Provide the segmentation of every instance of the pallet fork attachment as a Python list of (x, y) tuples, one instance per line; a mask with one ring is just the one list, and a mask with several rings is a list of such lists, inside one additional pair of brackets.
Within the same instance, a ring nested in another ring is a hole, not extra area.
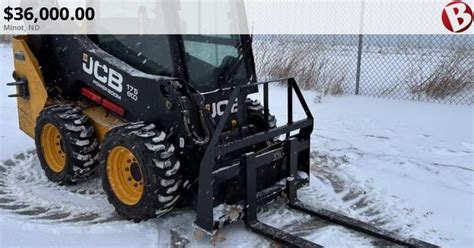
[[(274, 80), (236, 87), (232, 92), (229, 102), (238, 102), (238, 113), (242, 113), (242, 107), (245, 101), (244, 97), (249, 92), (248, 88), (257, 85), (263, 86), (264, 116), (267, 121), (269, 116), (268, 91), (268, 83), (286, 82), (288, 86), (288, 119), (287, 124), (273, 129), (267, 127), (266, 131), (258, 133), (248, 137), (242, 137), (241, 125), (239, 128), (240, 139), (220, 145), (219, 137), (230, 115), (232, 104), (228, 104), (214, 132), (200, 165), (199, 186), (196, 210), (197, 214), (195, 224), (206, 232), (211, 233), (215, 231), (215, 225), (213, 217), (213, 183), (218, 175), (225, 173), (227, 177), (242, 176), (244, 189), (243, 196), (243, 219), (247, 227), (254, 232), (276, 241), (288, 247), (322, 247), (322, 246), (261, 222), (257, 219), (257, 209), (261, 202), (267, 201), (284, 192), (288, 198), (288, 207), (300, 211), (313, 217), (322, 219), (332, 224), (341, 226), (377, 239), (384, 240), (399, 245), (409, 247), (438, 247), (432, 244), (412, 238), (404, 238), (392, 232), (381, 229), (361, 221), (324, 209), (309, 209), (297, 197), (298, 183), (296, 179), (298, 172), (298, 163), (303, 162), (299, 159), (304, 157), (303, 166), (303, 171), (309, 175), (310, 136), (313, 129), (313, 117), (294, 78), (285, 78)], [(258, 153), (251, 152), (242, 155), (240, 160), (239, 169), (234, 167), (224, 170), (214, 171), (216, 157), (236, 151), (274, 138), (284, 134), (287, 136), (280, 146)], [(281, 161), (286, 164), (286, 186), (277, 186), (270, 190), (257, 192), (257, 168), (277, 161)], [(293, 121), (293, 93), (295, 93), (307, 117), (298, 121)], [(243, 115), (239, 114), (237, 118), (237, 123), (242, 123)], [(297, 134), (291, 134), (298, 130)]]
[[(246, 225), (250, 230), (267, 237), (289, 247), (321, 247), (323, 246), (311, 242), (260, 222), (257, 218), (256, 183), (256, 168), (268, 161), (267, 154), (256, 157), (254, 153), (243, 155), (243, 165), (245, 168), (245, 176), (246, 194), (244, 212), (244, 220)], [(294, 180), (287, 180), (285, 191), (288, 198), (288, 204), (289, 208), (297, 210), (309, 215), (326, 221), (332, 224), (341, 226), (366, 235), (375, 238), (406, 247), (437, 247), (437, 246), (417, 239), (401, 237), (395, 233), (381, 229), (366, 223), (326, 209), (311, 209), (305, 206), (297, 197), (297, 187)], [(297, 164), (296, 155), (299, 149), (306, 149), (295, 139), (289, 140), (289, 175), (295, 175)]]

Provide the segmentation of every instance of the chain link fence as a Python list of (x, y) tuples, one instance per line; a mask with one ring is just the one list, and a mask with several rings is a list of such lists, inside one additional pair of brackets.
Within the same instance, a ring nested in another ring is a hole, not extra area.
[(424, 101), (442, 103), (472, 105), (474, 101), (474, 35), (312, 35), (254, 35), (254, 52), (257, 71), (260, 80), (291, 76), (295, 77), (302, 88), (319, 92), (325, 95), (354, 94), (386, 98)]
[[(470, 105), (474, 104), (474, 35), (316, 35), (255, 35), (253, 47), (259, 81), (291, 76), (295, 77), (300, 86), (304, 89), (316, 91), (324, 95), (357, 94), (377, 97), (408, 100), (414, 100), (443, 103)], [(0, 42), (8, 40), (12, 37), (0, 35)]]

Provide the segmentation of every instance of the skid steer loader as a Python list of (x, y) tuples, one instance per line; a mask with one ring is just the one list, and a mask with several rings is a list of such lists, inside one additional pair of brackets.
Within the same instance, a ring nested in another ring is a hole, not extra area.
[[(297, 189), (309, 183), (310, 151), (310, 138), (313, 128), (313, 117), (295, 80), (287, 78), (257, 83), (250, 35), (124, 35), (42, 36), (18, 36), (13, 39), (13, 52), (15, 68), (11, 85), (16, 87), (16, 94), (9, 95), (18, 99), (19, 126), (26, 134), (35, 139), (38, 157), (47, 177), (52, 181), (62, 184), (75, 183), (98, 171), (109, 201), (121, 215), (136, 222), (160, 216), (179, 206), (189, 206), (196, 211), (195, 227), (211, 235), (224, 226), (243, 219), (249, 229), (287, 246), (306, 247), (320, 247), (314, 243), (258, 221), (257, 210), (259, 206), (282, 196), (286, 197), (289, 207), (336, 225), (340, 225), (375, 238), (410, 247), (433, 247), (428, 243), (399, 235), (325, 209), (307, 207), (297, 199)], [(269, 110), (269, 84), (276, 82), (285, 83), (287, 87), (287, 123), (277, 126), (275, 118)], [(300, 103), (306, 116), (300, 120), (293, 120), (293, 103)], [(263, 89), (263, 103), (246, 97)], [(214, 209), (219, 206), (226, 210), (219, 216)]]

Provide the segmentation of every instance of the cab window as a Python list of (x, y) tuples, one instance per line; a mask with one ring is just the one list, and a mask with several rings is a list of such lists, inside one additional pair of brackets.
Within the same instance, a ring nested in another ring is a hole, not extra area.
[(157, 75), (170, 76), (173, 74), (173, 65), (168, 38), (166, 35), (96, 35), (95, 40), (98, 46), (105, 51), (135, 68), (145, 73)]
[[(189, 78), (192, 84), (199, 90), (205, 92), (211, 91), (223, 86), (229, 87), (228, 83), (238, 84), (242, 84), (249, 81), (249, 75), (246, 65), (249, 55), (241, 45), (240, 35), (183, 35), (185, 55), (185, 60)], [(226, 82), (223, 78), (231, 78), (231, 82)]]

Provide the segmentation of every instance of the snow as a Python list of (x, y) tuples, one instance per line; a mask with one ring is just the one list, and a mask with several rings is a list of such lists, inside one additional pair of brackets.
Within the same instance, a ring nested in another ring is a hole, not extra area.
[(175, 183), (175, 180), (173, 179), (161, 179), (160, 182), (161, 186), (166, 187), (167, 187)]
[(164, 132), (160, 132), (160, 133), (156, 138), (155, 136), (152, 140), (154, 141), (152, 142), (159, 143), (165, 140), (166, 134)]
[[(304, 94), (315, 118), (315, 130), (312, 136), (312, 162), (309, 186), (299, 190), (299, 196), (307, 206), (328, 208), (400, 233), (447, 247), (474, 247), (473, 229), (474, 173), (474, 118), (472, 106), (456, 106), (345, 95), (341, 97), (322, 97), (308, 90)], [(194, 238), (194, 211), (187, 209), (178, 209), (159, 218), (139, 223), (128, 222), (117, 216), (102, 190), (99, 178), (94, 178), (84, 183), (66, 187), (49, 182), (42, 171), (34, 150), (34, 142), (18, 129), (15, 99), (5, 97), (14, 91), (3, 83), (11, 81), (12, 63), (10, 48), (0, 46), (0, 58), (3, 62), (0, 68), (0, 162), (0, 201), (0, 247), (40, 246), (61, 247), (65, 245), (76, 247), (153, 247), (185, 245), (191, 247), (212, 245), (208, 237), (198, 240)], [(371, 240), (355, 233), (311, 218), (304, 214), (282, 207), (282, 202), (277, 201), (262, 208), (258, 216), (263, 222), (330, 247), (372, 246)], [(221, 234), (225, 239), (216, 243), (217, 247), (270, 247), (271, 242), (246, 230), (244, 224), (239, 222), (224, 228)], [(286, 88), (270, 87), (271, 112), (277, 117), (279, 126), (286, 122)], [(295, 107), (295, 120), (305, 117), (300, 107)]]
[[(68, 247), (95, 247), (98, 245), (104, 247), (124, 247), (128, 246), (139, 247), (157, 247), (160, 239), (160, 233), (155, 231), (155, 227), (152, 223), (142, 224), (131, 224), (125, 222), (121, 224), (119, 229), (117, 229), (117, 224), (100, 224), (84, 227), (67, 224), (56, 224), (53, 228), (51, 224), (24, 223), (25, 221), (9, 218), (7, 219), (2, 219), (0, 226), (3, 230), (8, 228), (8, 232), (0, 231), (0, 243), (2, 247), (63, 247), (67, 244)], [(11, 236), (11, 234), (16, 234), (19, 236)]]
[[(393, 229), (404, 228), (402, 233), (439, 244), (450, 246), (473, 246), (473, 175), (474, 170), (473, 127), (474, 116), (472, 106), (457, 106), (407, 101), (380, 99), (357, 96), (329, 97), (324, 99), (321, 104), (311, 102), (314, 92), (304, 92), (305, 96), (315, 117), (315, 131), (312, 137), (312, 150), (323, 159), (334, 160), (329, 171), (324, 168), (317, 168), (319, 163), (311, 167), (314, 176), (323, 178), (326, 182), (312, 178), (311, 186), (321, 190), (321, 183), (337, 184), (339, 179), (344, 186), (340, 195), (351, 189), (363, 190), (370, 201), (375, 201), (379, 210), (388, 213), (384, 217), (393, 223)], [(329, 208), (336, 206), (356, 217), (365, 209), (350, 210), (346, 208), (348, 204), (336, 199), (332, 203), (325, 198), (324, 205)], [(285, 101), (276, 102), (272, 109), (281, 110), (275, 113), (278, 120), (286, 120)], [(285, 89), (275, 88), (271, 93), (272, 99), (286, 99)], [(322, 203), (309, 196), (299, 195), (316, 206)], [(328, 161), (320, 161), (326, 167)], [(328, 191), (335, 190), (333, 185)]]
[(151, 151), (155, 152), (163, 150), (166, 148), (164, 144), (155, 144), (145, 143), (145, 146)]
[(221, 204), (213, 208), (213, 219), (218, 222), (220, 221), (223, 223), (228, 217), (232, 221), (236, 221), (239, 217), (241, 212), (243, 211), (243, 207), (239, 205), (238, 205)]
[(173, 196), (165, 196), (159, 195), (159, 199), (158, 197), (159, 202), (164, 203), (171, 201), (173, 198)]
[(179, 161), (175, 163), (174, 167), (169, 170), (167, 170), (165, 174), (166, 176), (170, 176), (176, 174), (177, 170), (178, 171), (180, 167), (180, 163)]

